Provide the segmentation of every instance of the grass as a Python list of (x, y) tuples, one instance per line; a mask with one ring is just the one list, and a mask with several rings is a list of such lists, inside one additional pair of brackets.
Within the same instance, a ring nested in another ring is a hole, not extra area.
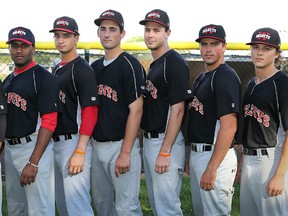
[[(189, 177), (185, 176), (184, 178), (183, 176), (183, 182), (181, 194), (181, 205), (183, 212), (184, 216), (192, 216), (194, 215), (193, 210), (191, 197), (190, 186), (190, 181)], [(140, 191), (140, 200), (143, 213), (143, 216), (153, 216), (152, 211), (149, 203), (148, 196), (146, 190), (145, 180), (143, 179), (141, 180)], [(233, 197), (232, 208), (231, 216), (239, 216), (240, 214), (240, 210), (239, 195), (240, 189), (239, 184), (235, 185), (235, 192)], [(3, 216), (4, 216), (8, 215), (7, 210), (7, 203), (5, 197), (6, 193), (5, 192), (5, 186), (3, 186), (3, 193), (2, 212)]]
[[(183, 183), (181, 192), (180, 197), (181, 201), (181, 205), (183, 213), (184, 216), (193, 216), (194, 214), (192, 205), (191, 192), (190, 185), (190, 181), (189, 177), (185, 176), (184, 178), (183, 176)], [(140, 199), (142, 209), (143, 213), (144, 216), (153, 216), (146, 191), (145, 180), (141, 180)], [(231, 216), (239, 216), (240, 214), (240, 204), (239, 202), (240, 188), (238, 183), (236, 186), (235, 184), (235, 190), (232, 203), (232, 209)]]

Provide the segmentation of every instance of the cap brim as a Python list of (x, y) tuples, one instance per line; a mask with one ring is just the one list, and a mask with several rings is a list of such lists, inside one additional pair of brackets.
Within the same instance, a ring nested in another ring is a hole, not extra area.
[(13, 41), (21, 41), (29, 45), (32, 45), (33, 43), (29, 41), (22, 38), (14, 38), (9, 40), (5, 43), (8, 44), (9, 44)]
[(102, 17), (104, 18), (99, 18), (94, 20), (95, 25), (100, 26), (102, 21), (105, 20), (109, 20), (113, 21), (117, 23), (121, 29), (125, 29), (124, 28), (121, 24), (120, 22), (119, 24), (119, 21), (115, 19), (104, 17), (106, 18)]
[(141, 20), (139, 23), (139, 24), (144, 25), (148, 22), (153, 22), (161, 25), (169, 29), (170, 27), (161, 22), (151, 19), (152, 20), (148, 19), (144, 19), (146, 20)]
[(58, 31), (62, 31), (76, 35), (80, 36), (78, 35), (80, 35), (78, 32), (69, 30), (64, 28), (57, 28), (53, 29), (49, 31), (50, 33), (53, 32)]
[(281, 48), (278, 46), (276, 46), (273, 44), (262, 42), (250, 42), (245, 44), (248, 45), (261, 44), (268, 45), (276, 48), (277, 49)]
[(220, 38), (211, 36), (202, 36), (204, 37), (200, 37), (195, 40), (196, 42), (200, 42), (201, 40), (205, 38), (209, 38), (221, 41), (222, 42), (226, 43), (226, 41)]

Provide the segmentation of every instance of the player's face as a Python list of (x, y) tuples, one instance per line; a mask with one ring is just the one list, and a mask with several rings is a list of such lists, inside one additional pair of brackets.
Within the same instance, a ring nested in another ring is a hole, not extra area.
[(200, 42), (200, 50), (201, 56), (206, 65), (217, 65), (222, 63), (224, 59), (224, 53), (226, 49), (226, 44), (218, 40), (213, 39), (209, 38), (202, 38)]
[(155, 50), (159, 49), (168, 43), (167, 41), (169, 36), (171, 32), (171, 30), (168, 30), (166, 31), (165, 27), (157, 23), (153, 22), (148, 22), (145, 24), (144, 37), (145, 43), (147, 47), (151, 50)]
[(98, 36), (103, 47), (107, 50), (112, 50), (117, 47), (119, 48), (120, 47), (121, 39), (125, 36), (125, 32), (123, 29), (122, 33), (119, 26), (117, 23), (117, 22), (109, 20), (103, 20), (100, 25), (98, 31)]
[(61, 31), (55, 31), (54, 34), (54, 42), (57, 49), (61, 54), (65, 54), (70, 52), (75, 49), (76, 49), (77, 44), (79, 39), (79, 36), (67, 32)]
[(27, 66), (33, 60), (33, 56), (35, 52), (35, 47), (24, 42), (20, 41), (12, 41), (9, 45), (9, 51), (12, 59), (16, 67), (17, 68), (21, 68)]
[(272, 65), (273, 66), (275, 61), (279, 56), (279, 52), (277, 52), (275, 47), (262, 44), (253, 44), (255, 45), (251, 45), (251, 55), (252, 61), (255, 67), (258, 68), (264, 68)]

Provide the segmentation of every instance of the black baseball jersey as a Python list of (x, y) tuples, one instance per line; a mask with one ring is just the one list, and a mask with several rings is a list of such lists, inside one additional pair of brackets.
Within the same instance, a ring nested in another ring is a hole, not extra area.
[(101, 142), (110, 141), (117, 141), (124, 138), (127, 119), (129, 114), (129, 105), (137, 99), (145, 92), (145, 72), (142, 66), (136, 58), (125, 52), (122, 52), (116, 59), (106, 66), (103, 65), (104, 57), (95, 61), (91, 65), (95, 72), (98, 83), (98, 96), (101, 104), (98, 111), (98, 120), (93, 135), (94, 139)]
[(180, 102), (185, 101), (191, 97), (191, 90), (189, 86), (189, 69), (187, 64), (180, 54), (174, 50), (170, 50), (150, 64), (149, 72), (147, 78), (146, 86), (147, 94), (144, 99), (144, 110), (141, 123), (141, 128), (146, 131), (151, 132), (161, 133), (165, 132), (168, 119), (168, 113), (171, 106)]
[(196, 78), (193, 89), (193, 100), (189, 104), (188, 136), (189, 142), (213, 144), (216, 140), (220, 124), (219, 119), (222, 116), (232, 113), (239, 113), (241, 104), (241, 82), (236, 72), (227, 64), (223, 63), (216, 68), (215, 70), (201, 74)]
[(19, 138), (30, 135), (39, 129), (41, 121), (40, 120), (40, 116), (48, 113), (57, 112), (58, 96), (59, 90), (55, 79), (49, 71), (39, 65), (35, 65), (26, 71), (16, 75), (12, 73), (5, 79), (3, 83), (7, 100), (8, 113), (7, 116), (7, 123), (6, 138)]
[(7, 112), (6, 100), (5, 97), (3, 85), (1, 79), (0, 81), (0, 115), (6, 114)]
[(6, 99), (5, 97), (3, 85), (1, 79), (0, 82), (0, 141), (3, 141), (5, 137), (6, 127), (6, 117), (5, 115), (7, 114), (7, 110)]
[(93, 70), (86, 60), (79, 56), (78, 57), (62, 66), (58, 64), (53, 71), (53, 75), (55, 76), (59, 86), (60, 90), (60, 94), (61, 106), (62, 112), (58, 115), (57, 126), (54, 133), (55, 135), (74, 134), (78, 133), (78, 130), (80, 126), (81, 118), (80, 114), (81, 112), (81, 108), (86, 108), (84, 107), (99, 105), (99, 102), (97, 94), (97, 84), (94, 72)]
[(280, 71), (268, 79), (256, 85), (254, 78), (249, 82), (243, 98), (244, 120), (243, 143), (244, 147), (253, 149), (254, 148), (264, 148), (275, 147), (279, 143), (283, 144), (285, 136), (285, 131), (288, 130), (288, 77)]

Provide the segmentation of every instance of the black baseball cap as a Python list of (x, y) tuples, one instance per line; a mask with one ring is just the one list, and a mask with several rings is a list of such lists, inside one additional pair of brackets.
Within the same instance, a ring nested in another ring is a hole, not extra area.
[(110, 20), (115, 22), (118, 23), (119, 26), (122, 31), (124, 28), (124, 20), (121, 13), (117, 11), (110, 9), (105, 11), (98, 17), (100, 18), (95, 19), (94, 22), (97, 26), (100, 26), (102, 21), (105, 20)]
[(76, 35), (80, 35), (79, 33), (78, 26), (76, 22), (73, 18), (67, 16), (63, 16), (58, 18), (54, 21), (53, 28), (53, 29), (48, 32), (62, 31), (70, 33)]
[(30, 29), (23, 27), (17, 27), (10, 30), (8, 36), (8, 42), (7, 40), (6, 44), (10, 44), (13, 41), (21, 41), (26, 43), (30, 45), (35, 45), (35, 38), (33, 34)]
[(146, 14), (145, 19), (140, 21), (139, 24), (144, 25), (148, 22), (155, 22), (169, 29), (170, 27), (170, 22), (168, 14), (164, 11), (159, 9), (154, 9)]
[(201, 28), (199, 32), (199, 36), (196, 40), (196, 42), (200, 42), (202, 38), (210, 38), (214, 39), (219, 40), (225, 43), (226, 41), (226, 34), (224, 28), (220, 25), (210, 24)]
[(278, 49), (280, 48), (281, 42), (280, 37), (277, 31), (271, 28), (267, 27), (263, 28), (261, 28), (256, 30), (253, 34), (251, 40), (251, 42), (247, 43), (246, 44), (246, 45), (261, 44), (269, 45), (274, 47)]

